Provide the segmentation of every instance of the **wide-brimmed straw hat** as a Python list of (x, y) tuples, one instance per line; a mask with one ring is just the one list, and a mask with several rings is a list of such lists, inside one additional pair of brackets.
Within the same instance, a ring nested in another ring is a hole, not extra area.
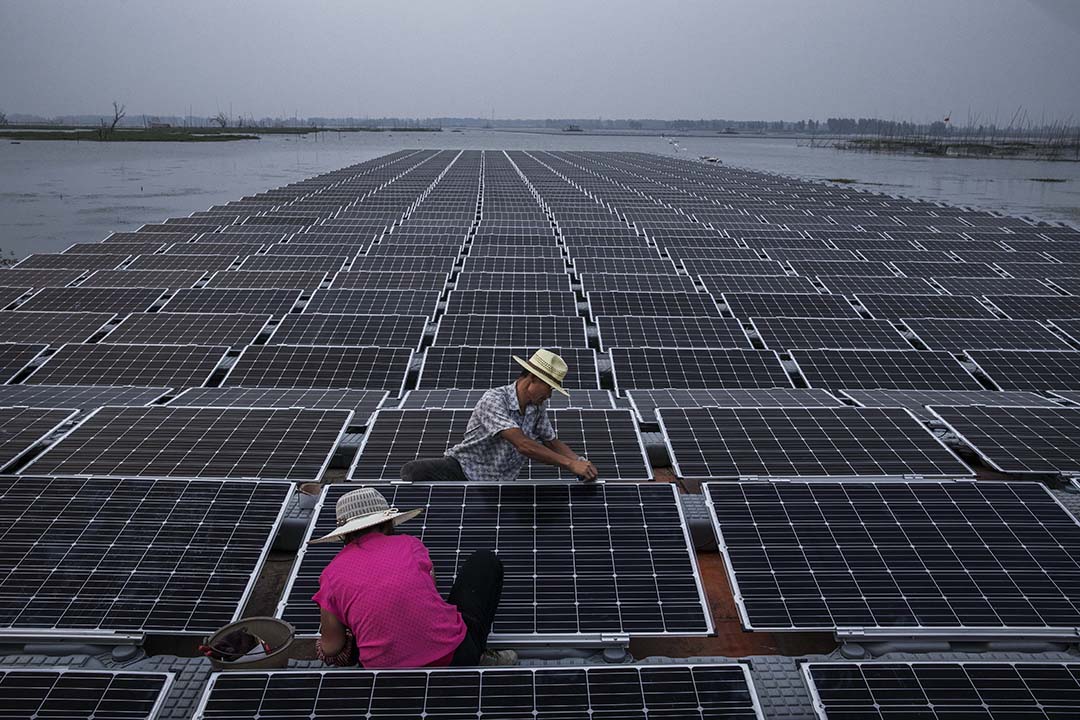
[(325, 543), (338, 539), (347, 534), (389, 521), (395, 526), (414, 518), (421, 513), (423, 509), (416, 509), (403, 512), (389, 506), (384, 497), (375, 488), (362, 488), (348, 492), (341, 496), (336, 502), (336, 530), (309, 542), (309, 544)]
[(561, 385), (567, 373), (567, 366), (564, 360), (556, 354), (544, 349), (538, 349), (527, 361), (517, 356), (512, 356), (515, 361), (528, 371), (542, 380), (560, 393), (569, 396), (569, 394)]

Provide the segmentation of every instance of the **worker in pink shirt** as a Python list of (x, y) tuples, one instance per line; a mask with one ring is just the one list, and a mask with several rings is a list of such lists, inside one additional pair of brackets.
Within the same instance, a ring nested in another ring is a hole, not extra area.
[(413, 536), (395, 534), (394, 527), (419, 515), (421, 510), (400, 511), (389, 506), (381, 494), (373, 488), (361, 488), (344, 494), (336, 503), (336, 530), (310, 543), (341, 541), (346, 545), (321, 573), (319, 590), (312, 598), (321, 607), (321, 635), (316, 644), (318, 657), (331, 666), (361, 665), (371, 669), (515, 664), (517, 655), (511, 650), (487, 651), (487, 640), (502, 592), (503, 566), (494, 553), (485, 550), (475, 551), (461, 567), (447, 602), (436, 589), (433, 565), (425, 545)]

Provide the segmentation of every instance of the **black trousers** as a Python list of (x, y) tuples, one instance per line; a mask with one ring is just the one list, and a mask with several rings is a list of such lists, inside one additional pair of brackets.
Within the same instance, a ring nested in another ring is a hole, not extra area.
[(448, 602), (458, 607), (467, 628), (467, 633), (454, 654), (451, 666), (476, 666), (487, 647), (487, 641), (502, 593), (504, 572), (502, 563), (492, 551), (478, 550), (473, 553), (461, 567), (448, 597)]
[(457, 460), (448, 456), (436, 458), (422, 458), (403, 464), (400, 470), (400, 476), (403, 481), (412, 482), (467, 482), (468, 479)]

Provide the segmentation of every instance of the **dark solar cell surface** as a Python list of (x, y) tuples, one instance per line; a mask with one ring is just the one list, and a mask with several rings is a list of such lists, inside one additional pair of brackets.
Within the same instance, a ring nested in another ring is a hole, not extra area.
[(967, 353), (985, 373), (1003, 390), (1028, 390), (1032, 391), (1057, 390), (1080, 390), (1080, 352), (1068, 351), (980, 350)]
[(5, 342), (0, 342), (0, 382), (7, 383), (40, 354), (47, 347), (42, 344), (36, 344)]
[[(522, 366), (513, 360), (514, 355), (527, 360), (536, 348), (520, 347), (450, 347), (434, 346), (426, 350), (417, 385), (418, 389), (451, 388), (465, 389), (476, 388), (486, 389), (509, 384), (521, 374)], [(582, 348), (552, 348), (547, 349), (561, 356), (569, 369), (562, 386), (567, 389), (587, 388), (600, 389), (596, 356), (592, 349)]]
[[(0, 481), (0, 536), (0, 579), (6, 591), (0, 626), (25, 633), (61, 631), (67, 638), (112, 632), (210, 633), (235, 619), (257, 576), (292, 488), (288, 483), (190, 481), (155, 479), (110, 480), (81, 478), (24, 476)], [(129, 715), (100, 708), (90, 717), (125, 718)], [(45, 717), (66, 717), (58, 703)]]
[(895, 277), (896, 273), (885, 263), (872, 261), (828, 261), (806, 260), (790, 262), (792, 267), (799, 275), (808, 277), (822, 275), (857, 276), (861, 277), (870, 276)]
[(527, 315), (557, 315), (574, 317), (578, 314), (575, 295), (569, 291), (549, 291), (545, 292), (502, 290), (454, 290), (449, 295), (446, 308), (446, 314)]
[(708, 407), (831, 407), (843, 405), (836, 397), (821, 389), (787, 388), (752, 389), (698, 389), (634, 389), (627, 391), (626, 396), (642, 422), (656, 422), (655, 410), (662, 407), (681, 408)]
[(1067, 342), (1036, 321), (1014, 320), (942, 319), (907, 319), (903, 322), (932, 350), (959, 352), (970, 349), (1073, 349)]
[(21, 288), (26, 287), (36, 288), (49, 287), (61, 287), (71, 283), (84, 274), (83, 270), (47, 269), (16, 269), (0, 268), (0, 286)]
[(935, 280), (950, 293), (956, 295), (984, 295), (988, 296), (1005, 295), (1014, 295), (1055, 296), (1059, 294), (1039, 280), (1031, 278), (940, 278)]
[(788, 477), (924, 475), (929, 476), (970, 475), (971, 471), (906, 411), (900, 409), (843, 407), (839, 408), (730, 408), (662, 409), (658, 411), (675, 469), (679, 477), (698, 478), (741, 476), (771, 476)]
[(268, 313), (278, 316), (286, 314), (295, 305), (301, 294), (300, 290), (254, 289), (235, 289), (216, 288), (212, 289), (188, 289), (180, 290), (162, 307), (163, 311), (177, 313), (185, 312), (210, 313)]
[(854, 389), (904, 389), (977, 390), (982, 388), (981, 384), (948, 353), (911, 350), (795, 350), (790, 354), (810, 386), (831, 390)]
[[(487, 389), (426, 389), (408, 391), (398, 406), (401, 409), (456, 409), (473, 410)], [(611, 393), (606, 390), (576, 389), (569, 397), (557, 392), (553, 393), (547, 402), (549, 409), (565, 408), (598, 409), (614, 409), (615, 405)]]
[(123, 314), (144, 311), (150, 307), (166, 292), (166, 288), (102, 288), (67, 287), (63, 288), (44, 288), (19, 306), (20, 311), (88, 312)]
[(100, 344), (69, 344), (62, 347), (24, 381), (28, 384), (163, 386), (177, 388), (202, 385), (221, 361), (227, 350), (225, 346)]
[[(464, 261), (463, 272), (526, 273), (564, 274), (566, 269), (566, 262), (561, 259), (522, 257), (467, 257)], [(597, 262), (610, 262), (605, 259)], [(673, 265), (670, 271), (674, 272)], [(450, 270), (449, 266), (446, 271)]]
[(276, 345), (272, 346), (247, 346), (222, 383), (227, 386), (294, 388), (326, 388), (386, 390), (396, 395), (400, 394), (412, 354), (409, 348)]
[(894, 263), (905, 275), (912, 277), (934, 278), (957, 277), (992, 277), (999, 274), (989, 265), (985, 263), (959, 262), (912, 262), (902, 261)]
[[(690, 276), (707, 275), (732, 275), (741, 276), (748, 275), (783, 276), (787, 274), (781, 263), (771, 260), (738, 260), (702, 259), (683, 257), (682, 264)], [(581, 270), (580, 262), (577, 269)]]
[[(25, 258), (13, 267), (17, 269), (32, 269), (36, 268), (49, 269), (77, 269), (89, 271), (100, 269), (114, 269), (130, 257), (125, 254), (34, 254)], [(107, 250), (103, 245), (103, 253)]]
[(1039, 484), (980, 481), (976, 483), (707, 483), (707, 487), (733, 586), (737, 587), (744, 626), (755, 629), (855, 629), (896, 634), (915, 628), (944, 635), (961, 631), (1022, 634), (1023, 629), (1071, 628), (1080, 611), (1068, 587), (1079, 566), (1070, 548), (1080, 539), (1080, 524)]
[[(382, 410), (377, 415), (350, 473), (350, 479), (367, 480), (396, 480), (400, 477), (400, 466), (419, 457), (439, 457), (463, 439), (471, 410)], [(599, 470), (601, 477), (608, 480), (651, 478), (651, 470), (646, 463), (636, 425), (630, 410), (596, 410), (560, 409), (549, 411), (549, 416), (560, 440), (590, 459)], [(553, 479), (572, 481), (574, 477), (557, 468), (539, 463), (527, 463), (522, 469), (518, 480)]]
[(911, 345), (890, 322), (882, 320), (816, 318), (779, 318), (752, 318), (751, 321), (767, 348), (779, 351), (796, 348), (883, 349), (910, 350)]
[(21, 407), (0, 407), (0, 470), (4, 470), (8, 466), (74, 414), (71, 410)]
[(130, 408), (104, 406), (23, 469), (27, 473), (156, 478), (162, 477), (315, 481), (320, 478), (350, 417), (350, 412), (337, 410), (208, 408), (151, 406)]
[(169, 406), (183, 406), (257, 408), (291, 408), (352, 410), (355, 414), (350, 424), (365, 425), (387, 397), (387, 392), (375, 390), (313, 389), (228, 387), (190, 388), (169, 402)]
[(164, 255), (142, 255), (135, 258), (126, 268), (130, 270), (194, 270), (211, 271), (224, 270), (230, 266), (237, 260), (237, 256), (223, 255), (196, 255), (166, 254)]
[(321, 345), (399, 347), (418, 349), (428, 321), (425, 316), (411, 315), (361, 315), (303, 313), (286, 315), (268, 341), (272, 345)]
[[(455, 258), (449, 257), (402, 257), (383, 256), (379, 257), (360, 257), (355, 260), (350, 267), (350, 272), (435, 272), (444, 274), (451, 272), (454, 266)], [(474, 265), (465, 269), (471, 271), (478, 271), (483, 269)], [(532, 272), (550, 272), (551, 268), (540, 268)], [(505, 272), (492, 268), (491, 271)], [(495, 260), (493, 257), (487, 260)]]
[(944, 662), (812, 663), (804, 666), (804, 672), (822, 710), (828, 717), (882, 719), (896, 717), (916, 717), (928, 720), (947, 720), (953, 718), (983, 718), (987, 720), (1002, 720), (1006, 718), (1030, 718), (1034, 720), (1051, 720), (1072, 715), (1080, 703), (1080, 664), (1021, 661), (1017, 662)]
[(847, 299), (841, 296), (831, 295), (740, 293), (726, 293), (721, 296), (735, 317), (745, 320), (756, 317), (859, 317), (858, 313)]
[(588, 292), (587, 297), (592, 317), (605, 315), (612, 316), (620, 315), (639, 316), (719, 316), (720, 312), (711, 296), (705, 293), (640, 293), (609, 291)]
[[(670, 484), (518, 484), (451, 484), (378, 486), (392, 507), (426, 509), (417, 519), (401, 525), (399, 531), (418, 537), (430, 551), (439, 590), (446, 595), (460, 566), (476, 546), (494, 549), (505, 566), (503, 593), (492, 631), (496, 639), (553, 634), (588, 635), (619, 632), (631, 635), (702, 634), (708, 631), (695, 565), (676, 494)], [(306, 546), (280, 615), (307, 636), (318, 630), (319, 613), (310, 598), (317, 588), (319, 573), (339, 549), (331, 544)], [(326, 489), (311, 535), (316, 538), (333, 529), (335, 499), (353, 487), (337, 485)], [(575, 598), (588, 596), (589, 603), (575, 602)], [(560, 413), (583, 413), (566, 409)]]
[(304, 313), (350, 314), (424, 315), (430, 317), (434, 315), (440, 292), (431, 290), (373, 290), (327, 289), (316, 291), (304, 309)]
[(846, 295), (851, 295), (859, 293), (888, 293), (894, 295), (935, 295), (940, 293), (923, 278), (897, 277), (859, 277), (849, 276), (819, 275), (818, 280), (824, 284), (827, 289), (834, 293)]
[(1043, 320), (1052, 319), (1080, 319), (1080, 297), (1054, 297), (1016, 296), (994, 296), (990, 301), (1007, 315), (1015, 319)]
[(791, 382), (777, 355), (773, 351), (716, 349), (705, 350), (693, 349), (670, 350), (655, 348), (612, 348), (611, 353), (616, 387), (621, 391), (639, 388), (756, 388), (790, 387)]
[(977, 318), (992, 319), (996, 317), (992, 311), (973, 297), (945, 295), (908, 295), (904, 296), (892, 295), (880, 295), (859, 293), (855, 297), (875, 318), (890, 319), (931, 317), (952, 318)]
[(134, 313), (126, 317), (105, 337), (104, 342), (115, 344), (186, 344), (203, 343), (216, 345), (239, 346), (250, 344), (260, 335), (271, 315), (156, 312), (158, 313)]
[(842, 392), (860, 405), (870, 407), (901, 407), (909, 410), (919, 419), (930, 421), (938, 419), (927, 407), (931, 405), (945, 405), (1032, 406), (1057, 407), (1056, 403), (1049, 399), (1029, 392), (1015, 391), (982, 390), (952, 391), (876, 389), (872, 390), (861, 390), (851, 389)]
[(516, 346), (549, 347), (587, 347), (584, 319), (554, 316), (537, 317), (504, 315), (495, 316), (485, 315), (444, 315), (440, 320), (433, 344), (444, 346), (459, 345), (496, 346), (501, 343)]
[(399, 290), (442, 290), (446, 283), (447, 275), (441, 272), (399, 272), (367, 271), (353, 272), (337, 272), (332, 281), (330, 287), (336, 289)]
[(237, 270), (235, 271), (221, 271), (214, 274), (207, 283), (206, 287), (219, 288), (264, 288), (314, 290), (320, 286), (326, 277), (326, 272), (297, 270), (255, 271)]
[(463, 290), (484, 290), (546, 292), (569, 292), (571, 287), (569, 275), (563, 274), (466, 272), (460, 274), (457, 278), (455, 286), (455, 294)]
[(443, 718), (594, 718), (598, 720), (643, 720), (647, 717), (659, 718), (752, 720), (761, 717), (745, 667), (737, 665), (696, 664), (688, 666), (569, 667), (565, 668), (419, 670), (393, 674), (356, 670), (335, 673), (287, 672), (216, 676), (209, 688), (204, 718), (265, 718), (281, 705), (280, 697), (290, 697), (289, 709), (300, 717), (318, 720), (351, 714), (376, 718), (396, 716)]
[(129, 405), (136, 406), (147, 405), (168, 393), (172, 389), (165, 387), (96, 386), (60, 385), (20, 385), (0, 385), (0, 406), (25, 406), (43, 408), (70, 408), (84, 410), (110, 405)]
[(203, 271), (197, 270), (99, 270), (78, 284), (80, 288), (97, 287), (125, 288), (145, 287), (160, 287), (174, 289), (191, 287), (204, 276)]
[(46, 343), (53, 346), (71, 342), (81, 342), (87, 340), (115, 316), (109, 313), (35, 312), (11, 311), (0, 312), (0, 338), (6, 341), (18, 342)]
[(66, 720), (94, 720), (101, 718), (132, 720), (154, 720), (171, 684), (171, 675), (163, 673), (120, 672), (25, 667), (0, 669), (0, 694), (6, 711), (13, 717), (36, 718), (58, 717), (52, 713), (61, 713)]
[(1021, 278), (1080, 278), (1080, 263), (997, 263), (1001, 268), (1011, 276)]
[(629, 315), (611, 316), (600, 316), (595, 318), (599, 331), (601, 346), (605, 350), (615, 347), (668, 347), (691, 348), (751, 348), (750, 341), (738, 320), (728, 318), (701, 316), (685, 316), (679, 317), (651, 316), (637, 317)]
[(341, 255), (257, 255), (246, 258), (238, 267), (238, 271), (304, 271), (329, 272), (333, 273), (341, 270), (348, 257)]
[(783, 293), (787, 294), (798, 293), (819, 293), (809, 278), (790, 276), (757, 276), (717, 275), (702, 275), (700, 279), (708, 292), (718, 298), (724, 293)]

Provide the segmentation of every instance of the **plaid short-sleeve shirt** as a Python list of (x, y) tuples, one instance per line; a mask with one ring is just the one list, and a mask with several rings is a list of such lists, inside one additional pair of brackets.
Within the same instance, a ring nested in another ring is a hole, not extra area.
[(504, 430), (518, 428), (530, 439), (545, 442), (555, 439), (556, 435), (547, 413), (547, 402), (538, 406), (528, 405), (524, 413), (520, 413), (515, 383), (508, 385), (488, 390), (481, 398), (469, 419), (463, 441), (451, 448), (446, 454), (457, 460), (466, 476), (472, 481), (504, 481), (515, 480), (526, 460), (509, 441), (497, 434)]

